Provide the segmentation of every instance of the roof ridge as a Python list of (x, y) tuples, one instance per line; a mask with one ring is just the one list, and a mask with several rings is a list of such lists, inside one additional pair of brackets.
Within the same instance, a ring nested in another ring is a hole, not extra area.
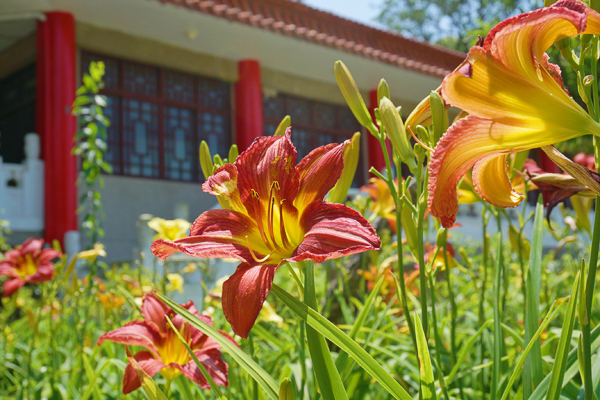
[(456, 68), (465, 59), (465, 54), (425, 42), (403, 36), (399, 33), (380, 29), (355, 21), (292, 0), (154, 0), (161, 2), (183, 7), (248, 25), (345, 51), (382, 62), (441, 78)]

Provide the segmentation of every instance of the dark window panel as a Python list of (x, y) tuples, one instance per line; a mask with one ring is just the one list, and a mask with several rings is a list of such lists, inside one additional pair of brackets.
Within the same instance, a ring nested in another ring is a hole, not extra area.
[(224, 112), (228, 111), (230, 108), (230, 86), (228, 83), (209, 79), (198, 79), (197, 89), (198, 97), (198, 104), (204, 108), (216, 110)]
[(194, 102), (194, 81), (193, 77), (188, 75), (165, 70), (164, 75), (164, 94), (167, 99), (181, 102), (192, 103)]
[(198, 142), (199, 143), (203, 140), (207, 142), (212, 154), (218, 153), (223, 158), (227, 157), (231, 143), (229, 134), (230, 130), (229, 125), (229, 118), (222, 115), (205, 112), (198, 112), (197, 120)]
[(110, 163), (113, 169), (113, 174), (119, 175), (123, 173), (122, 169), (121, 142), (121, 128), (120, 119), (121, 99), (114, 96), (107, 96), (108, 106), (104, 109), (104, 113), (110, 121), (110, 125), (107, 130), (107, 151), (105, 155), (105, 160)]
[(158, 90), (158, 69), (156, 68), (129, 62), (124, 62), (124, 90), (134, 93), (150, 96), (157, 96)]
[(165, 107), (164, 116), (165, 158), (165, 178), (174, 180), (191, 181), (197, 180), (198, 174), (196, 159), (197, 159), (198, 146), (194, 130), (194, 112), (188, 109), (173, 107)]
[(159, 153), (160, 149), (158, 119), (158, 105), (149, 102), (127, 99), (123, 99), (123, 168), (126, 175), (140, 176), (157, 178), (160, 177), (160, 158)]

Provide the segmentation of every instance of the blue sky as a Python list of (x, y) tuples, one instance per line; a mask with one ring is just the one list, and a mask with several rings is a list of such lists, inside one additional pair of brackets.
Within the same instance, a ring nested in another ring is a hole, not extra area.
[(340, 16), (366, 24), (378, 27), (382, 27), (380, 25), (373, 21), (378, 13), (382, 0), (304, 0), (303, 3), (322, 10), (331, 12)]

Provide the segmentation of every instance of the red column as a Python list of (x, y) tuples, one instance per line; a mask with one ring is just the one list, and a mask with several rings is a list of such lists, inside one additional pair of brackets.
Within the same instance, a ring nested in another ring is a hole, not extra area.
[(74, 144), (73, 139), (76, 129), (76, 119), (71, 113), (72, 104), (75, 98), (76, 84), (76, 46), (74, 17), (68, 12), (48, 12), (45, 21), (38, 21), (37, 31), (36, 80), (36, 129), (42, 140), (42, 157), (45, 163), (45, 237), (47, 241), (58, 240), (62, 243), (66, 232), (78, 229), (77, 208), (77, 160), (71, 153)]
[(262, 95), (261, 74), (260, 63), (256, 60), (243, 60), (238, 62), (238, 81), (235, 85), (235, 112), (236, 134), (236, 143), (240, 151), (244, 150), (258, 137), (263, 135), (263, 108)]
[[(379, 171), (386, 167), (385, 162), (379, 141), (371, 133), (367, 131), (366, 133), (367, 137), (367, 152), (368, 156), (369, 168), (372, 166), (374, 167)], [(374, 109), (378, 107), (377, 95), (377, 91), (378, 90), (374, 89), (369, 92), (369, 110), (374, 122), (375, 120)], [(388, 139), (386, 142), (388, 148), (388, 152), (391, 156), (391, 151), (389, 151), (391, 147)]]

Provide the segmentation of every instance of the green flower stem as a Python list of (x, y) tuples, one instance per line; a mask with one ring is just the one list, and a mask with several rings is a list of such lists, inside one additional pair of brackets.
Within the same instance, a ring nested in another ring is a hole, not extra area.
[[(444, 232), (444, 244), (443, 248), (444, 256), (444, 263), (446, 267), (446, 274), (451, 311), (451, 324), (450, 328), (451, 344), (451, 359), (453, 369), (456, 364), (457, 357), (456, 340), (456, 324), (458, 316), (458, 311), (451, 279), (451, 268), (449, 262), (447, 244), (447, 229)], [(462, 384), (462, 379), (459, 377), (457, 381), (461, 400), (464, 399), (463, 387)], [(433, 297), (432, 293), (432, 302), (434, 302)]]
[[(582, 325), (583, 355), (585, 400), (594, 400), (594, 386), (592, 378), (591, 343), (591, 314), (596, 276), (598, 257), (598, 249), (600, 245), (600, 213), (597, 208), (600, 207), (600, 196), (596, 196), (596, 205), (594, 213), (595, 214), (590, 255), (589, 269), (585, 287), (585, 306), (588, 317), (586, 322)], [(593, 86), (594, 111), (593, 115), (597, 123), (600, 113), (600, 102), (598, 96), (597, 69), (598, 55), (597, 51), (598, 39), (597, 37), (592, 40), (592, 76), (594, 77)], [(600, 167), (600, 144), (594, 136), (595, 160), (596, 168)]]
[[(487, 225), (489, 218), (489, 214), (486, 213), (486, 209), (482, 208), (482, 227), (483, 239), (482, 260), (483, 274), (481, 282), (478, 318), (478, 326), (482, 326), (485, 322), (485, 299), (488, 268), (488, 258), (489, 250), (487, 236)], [(480, 364), (482, 364), (485, 357), (485, 345), (483, 335), (480, 340), (479, 352)], [(481, 390), (483, 393), (486, 385), (484, 370), (480, 370), (480, 378)]]
[(501, 317), (502, 313), (501, 306), (501, 294), (503, 263), (503, 250), (501, 222), (501, 217), (500, 213), (496, 213), (498, 228), (498, 249), (496, 259), (497, 257), (494, 274), (493, 303), (494, 325), (493, 356), (492, 382), (490, 399), (494, 400), (498, 399), (502, 359), (503, 344), (502, 323)]
[(425, 268), (424, 254), (423, 227), (423, 219), (420, 201), (421, 195), (421, 185), (423, 177), (423, 165), (419, 161), (416, 172), (416, 184), (417, 191), (416, 195), (418, 208), (417, 221), (417, 241), (418, 239), (417, 247), (419, 268), (421, 312), (421, 317), (422, 325), (425, 337), (429, 337), (428, 311), (427, 290), (427, 280)]
[[(402, 300), (403, 312), (405, 316), (413, 344), (415, 354), (418, 354), (418, 350), (415, 329), (410, 312), (406, 290), (403, 256), (402, 231), (402, 212), (403, 202), (398, 200), (398, 205), (396, 208), (396, 225), (397, 247), (398, 260), (397, 265), (397, 270), (396, 272), (399, 278), (401, 292)], [(398, 162), (396, 165), (397, 170), (401, 169)]]
[[(441, 339), (438, 330), (438, 326), (436, 314), (435, 299), (435, 294), (433, 277), (433, 273), (428, 273), (429, 284), (431, 289), (432, 317), (432, 321), (435, 343), (435, 354), (436, 368), (439, 382), (443, 395), (446, 400), (449, 400), (449, 396), (447, 390), (444, 378), (444, 372), (442, 371), (441, 354)], [(437, 252), (432, 261), (432, 267), (435, 260), (437, 254)], [(448, 267), (446, 264), (446, 271), (448, 271)]]

